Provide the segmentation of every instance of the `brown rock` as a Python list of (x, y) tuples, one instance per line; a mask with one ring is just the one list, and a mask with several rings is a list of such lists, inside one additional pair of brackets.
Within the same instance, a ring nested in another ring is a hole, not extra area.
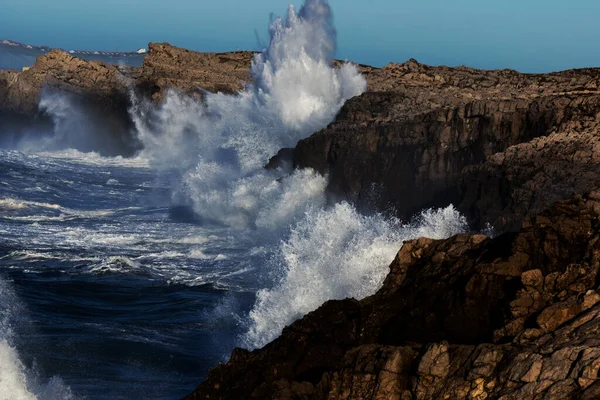
[(499, 231), (517, 229), (524, 218), (538, 213), (556, 201), (576, 193), (585, 193), (600, 183), (597, 162), (600, 146), (595, 145), (596, 118), (600, 111), (600, 93), (597, 86), (600, 76), (600, 69), (584, 69), (544, 75), (526, 75), (511, 71), (481, 71), (468, 68), (429, 67), (412, 60), (403, 64), (391, 64), (368, 75), (369, 92), (347, 102), (335, 122), (325, 129), (298, 143), (295, 154), (295, 165), (330, 173), (330, 191), (359, 205), (394, 210), (400, 217), (409, 218), (424, 207), (457, 204), (476, 226), (483, 228), (489, 222)]
[(103, 126), (104, 139), (99, 141), (100, 146), (91, 150), (114, 156), (109, 149), (120, 149), (121, 154), (130, 155), (140, 147), (132, 133), (135, 129), (129, 111), (131, 106), (130, 91), (136, 92), (138, 96), (150, 98), (157, 102), (162, 100), (168, 89), (173, 89), (200, 99), (205, 90), (231, 93), (241, 90), (249, 78), (249, 67), (253, 52), (215, 53), (198, 53), (168, 45), (150, 43), (143, 67), (121, 67), (95, 61), (86, 61), (72, 56), (64, 51), (54, 50), (39, 57), (32, 67), (22, 72), (12, 71), (0, 71), (0, 130), (18, 133), (32, 131), (32, 125), (42, 125), (46, 131), (52, 131), (53, 121), (38, 109), (43, 90), (50, 93), (61, 92), (75, 98), (74, 104), (81, 108), (89, 122), (88, 126)]
[(390, 273), (381, 290), (360, 302), (354, 300), (332, 301), (285, 329), (282, 336), (262, 349), (251, 352), (235, 352), (229, 363), (217, 367), (188, 399), (280, 398), (343, 399), (427, 399), (434, 398), (463, 399), (560, 399), (593, 398), (600, 392), (600, 305), (596, 279), (600, 261), (600, 217), (597, 198), (579, 196), (556, 204), (550, 209), (524, 223), (521, 231), (483, 240), (480, 236), (459, 235), (443, 241), (421, 240), (407, 242), (390, 267)]

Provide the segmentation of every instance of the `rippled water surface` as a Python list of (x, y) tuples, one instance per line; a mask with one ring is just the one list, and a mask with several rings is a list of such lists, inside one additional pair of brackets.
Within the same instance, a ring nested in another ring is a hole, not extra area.
[(29, 376), (40, 375), (41, 385), (52, 376), (59, 376), (76, 396), (95, 398), (133, 398), (142, 390), (152, 398), (172, 398), (184, 394), (200, 382), (207, 370), (221, 361), (231, 349), (237, 330), (235, 318), (222, 307), (235, 303), (238, 311), (252, 305), (255, 279), (252, 252), (260, 259), (261, 251), (239, 236), (234, 241), (223, 228), (202, 226), (176, 220), (163, 183), (139, 160), (102, 159), (73, 152), (66, 154), (25, 154), (14, 151), (0, 151), (0, 276), (5, 286), (0, 303), (8, 322), (1, 333), (18, 350)]

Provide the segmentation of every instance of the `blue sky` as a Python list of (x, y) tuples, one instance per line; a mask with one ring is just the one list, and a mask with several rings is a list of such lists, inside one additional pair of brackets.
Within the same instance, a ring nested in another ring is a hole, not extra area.
[[(527, 72), (540, 72), (579, 67), (600, 66), (600, 0), (375, 0), (364, 1), (348, 0), (330, 0), (334, 12), (339, 41), (337, 57), (379, 66), (391, 61), (400, 62), (412, 57), (429, 64), (466, 65), (482, 68), (512, 68)], [(151, 41), (167, 41), (176, 45), (202, 51), (222, 51), (258, 48), (254, 30), (265, 40), (270, 13), (283, 14), (290, 0), (101, 0), (0, 0), (0, 39), (11, 39), (33, 44), (74, 49), (115, 50), (136, 50)]]

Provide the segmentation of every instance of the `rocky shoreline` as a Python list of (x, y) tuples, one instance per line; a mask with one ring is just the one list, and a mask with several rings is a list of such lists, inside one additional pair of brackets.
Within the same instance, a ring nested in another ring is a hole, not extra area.
[[(600, 184), (600, 69), (581, 69), (548, 74), (521, 74), (515, 71), (482, 71), (464, 67), (430, 67), (411, 60), (379, 69), (361, 65), (369, 91), (347, 102), (332, 125), (299, 142), (295, 149), (284, 149), (269, 162), (271, 168), (287, 159), (297, 168), (309, 167), (329, 175), (329, 195), (334, 199), (347, 199), (363, 209), (385, 211), (406, 219), (422, 208), (455, 204), (477, 231), (491, 225), (500, 235), (491, 239), (482, 235), (461, 235), (442, 241), (423, 239), (406, 243), (399, 253), (380, 292), (364, 300), (330, 301), (284, 330), (281, 338), (254, 352), (236, 349), (229, 362), (216, 368), (188, 399), (265, 398), (288, 399), (332, 399), (491, 398), (518, 399), (599, 398), (600, 392), (599, 302)], [(0, 71), (0, 128), (28, 130), (34, 124), (53, 124), (38, 106), (43, 91), (58, 91), (78, 98), (91, 117), (102, 119), (126, 156), (140, 148), (132, 134), (131, 93), (159, 104), (171, 88), (201, 101), (204, 91), (235, 93), (248, 81), (252, 52), (198, 53), (164, 44), (151, 44), (142, 67), (123, 67), (79, 59), (57, 49), (44, 55), (27, 71)]]
[[(598, 185), (597, 161), (592, 150), (600, 109), (600, 69), (576, 70), (544, 75), (526, 75), (511, 71), (481, 71), (468, 68), (430, 67), (413, 62), (388, 66), (369, 74), (369, 91), (345, 104), (335, 123), (297, 144), (293, 158), (295, 167), (310, 167), (330, 174), (330, 192), (360, 205), (382, 209), (393, 208), (399, 216), (406, 219), (424, 207), (438, 207), (453, 203), (468, 217), (474, 228), (481, 229), (489, 222), (500, 232), (517, 229), (523, 219), (543, 210), (555, 201), (590, 190)], [(549, 153), (570, 159), (557, 168), (558, 159), (546, 164)], [(569, 163), (576, 152), (581, 158), (577, 163)], [(546, 150), (536, 152), (532, 147)]]
[(384, 285), (376, 294), (361, 301), (351, 299), (331, 301), (284, 329), (282, 336), (263, 348), (252, 352), (236, 349), (229, 362), (214, 369), (187, 400), (208, 399), (426, 399), (439, 398), (462, 399), (594, 399), (600, 396), (598, 373), (600, 366), (600, 296), (597, 292), (600, 249), (600, 193), (557, 202), (548, 210), (526, 221), (518, 233), (500, 235), (493, 240), (483, 235), (461, 235), (438, 241), (423, 238), (405, 243), (392, 264)]

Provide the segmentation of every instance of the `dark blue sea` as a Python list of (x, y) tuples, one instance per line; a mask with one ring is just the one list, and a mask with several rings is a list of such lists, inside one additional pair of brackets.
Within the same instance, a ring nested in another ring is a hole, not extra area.
[(0, 369), (1, 385), (29, 386), (32, 392), (50, 399), (67, 388), (77, 398), (132, 399), (144, 392), (144, 398), (176, 398), (184, 395), (200, 383), (210, 368), (221, 362), (230, 351), (239, 330), (234, 316), (219, 310), (225, 300), (240, 305), (236, 312), (251, 307), (254, 297), (254, 279), (240, 272), (250, 268), (252, 260), (247, 251), (253, 245), (238, 237), (235, 242), (222, 229), (178, 221), (172, 214), (169, 197), (164, 185), (143, 161), (116, 159), (109, 160), (74, 152), (63, 154), (25, 154), (21, 152), (0, 150), (0, 307), (1, 313), (0, 346), (8, 346), (17, 351), (24, 368), (6, 354), (7, 349), (0, 349)]

